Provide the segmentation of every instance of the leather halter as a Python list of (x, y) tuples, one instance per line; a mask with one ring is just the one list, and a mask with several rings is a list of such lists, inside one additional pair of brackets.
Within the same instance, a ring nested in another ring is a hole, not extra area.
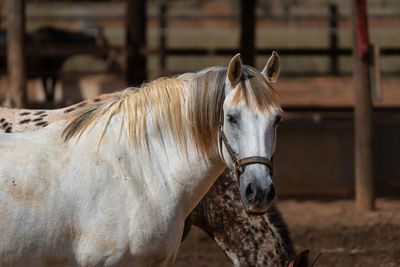
[[(238, 178), (244, 171), (246, 166), (252, 164), (264, 164), (269, 169), (271, 177), (273, 174), (273, 157), (269, 159), (259, 156), (254, 156), (243, 158), (241, 159), (233, 150), (223, 130), (223, 123), (224, 113), (222, 110), (220, 114), (219, 133), (219, 148), (222, 159), (224, 161), (223, 157), (222, 142), (223, 142), (230, 156), (234, 166)], [(244, 80), (249, 77), (243, 77)], [(225, 82), (224, 85), (225, 87)]]
[(223, 125), (221, 122), (219, 125), (219, 143), (221, 156), (223, 155), (222, 152), (222, 142), (223, 142), (231, 158), (236, 171), (239, 175), (244, 172), (246, 166), (252, 164), (262, 164), (268, 167), (270, 172), (271, 177), (273, 174), (273, 158), (271, 158), (271, 160), (264, 157), (257, 156), (253, 156), (244, 158), (241, 159), (233, 150), (223, 131)]

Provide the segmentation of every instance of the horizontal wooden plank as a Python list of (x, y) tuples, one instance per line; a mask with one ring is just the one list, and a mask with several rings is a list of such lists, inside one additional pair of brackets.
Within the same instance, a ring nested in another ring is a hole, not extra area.
[[(71, 56), (79, 54), (96, 55), (100, 56), (108, 54), (109, 48), (100, 48), (84, 46), (58, 45), (46, 45), (39, 48), (35, 47), (27, 47), (27, 56), (33, 55), (34, 56)], [(271, 54), (273, 50), (277, 51), (280, 55), (295, 56), (348, 56), (352, 54), (352, 50), (349, 48), (340, 48), (336, 49), (324, 48), (281, 48), (261, 48), (256, 50), (258, 55), (267, 55)], [(238, 52), (240, 49), (222, 48), (167, 48), (164, 54), (171, 56), (202, 56), (209, 55), (230, 56)], [(381, 48), (380, 52), (382, 56), (391, 55), (400, 55), (400, 48)], [(156, 55), (161, 54), (161, 49), (155, 48), (153, 49), (147, 49), (142, 53), (149, 55)], [(112, 49), (119, 53), (124, 53), (124, 47), (120, 46), (113, 46)], [(0, 56), (5, 56), (5, 47), (0, 47)]]

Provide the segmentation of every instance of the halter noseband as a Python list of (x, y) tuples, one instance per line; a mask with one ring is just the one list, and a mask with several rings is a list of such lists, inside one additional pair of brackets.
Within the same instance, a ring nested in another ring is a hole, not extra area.
[(221, 157), (223, 155), (222, 150), (222, 142), (223, 142), (231, 158), (236, 171), (239, 175), (244, 172), (244, 170), (247, 165), (254, 164), (262, 164), (268, 167), (270, 172), (271, 177), (273, 174), (273, 158), (271, 158), (271, 160), (264, 157), (257, 156), (253, 156), (244, 158), (241, 159), (233, 150), (223, 131), (223, 125), (221, 122), (219, 125), (219, 144)]

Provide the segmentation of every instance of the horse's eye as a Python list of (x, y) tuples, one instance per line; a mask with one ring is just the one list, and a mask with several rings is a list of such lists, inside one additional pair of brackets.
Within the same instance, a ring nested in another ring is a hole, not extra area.
[(274, 122), (275, 126), (278, 126), (280, 124), (281, 120), (281, 115), (277, 115), (275, 119), (275, 124)]
[(231, 115), (228, 115), (228, 121), (232, 124), (237, 124), (237, 120)]

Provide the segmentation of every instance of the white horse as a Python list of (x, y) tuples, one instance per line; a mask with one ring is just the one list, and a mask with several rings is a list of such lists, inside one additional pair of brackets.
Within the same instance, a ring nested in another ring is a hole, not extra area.
[(262, 74), (250, 66), (243, 66), (239, 54), (231, 60), (228, 68), (209, 68), (196, 73), (184, 74), (175, 78), (163, 78), (146, 84), (140, 89), (127, 88), (120, 97), (77, 109), (65, 119), (34, 132), (0, 135), (0, 216), (0, 262), (2, 266), (18, 266), (69, 265), (89, 266), (96, 265), (168, 266), (173, 264), (180, 242), (185, 219), (221, 173), (226, 166), (237, 169), (240, 175), (240, 189), (243, 202), (248, 212), (259, 213), (265, 212), (274, 195), (269, 162), (275, 150), (276, 127), (281, 111), (276, 94), (267, 81), (267, 76), (273, 77), (276, 73), (268, 73), (268, 63)]

